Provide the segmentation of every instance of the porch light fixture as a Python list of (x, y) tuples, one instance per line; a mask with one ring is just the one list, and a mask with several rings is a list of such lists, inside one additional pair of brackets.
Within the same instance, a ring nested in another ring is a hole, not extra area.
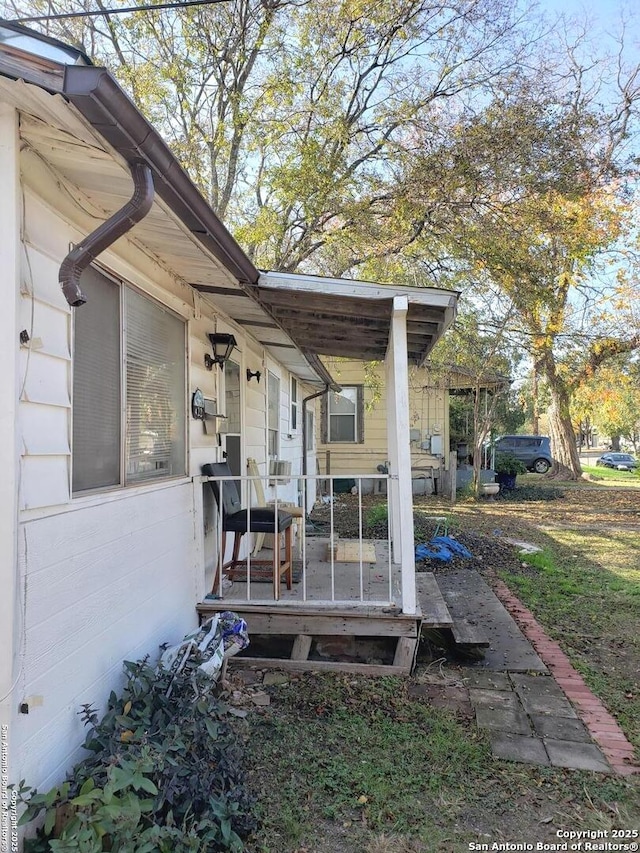
[(259, 384), (262, 375), (260, 370), (252, 371), (247, 367), (246, 374), (248, 383), (252, 378), (256, 378), (256, 379)]
[(210, 371), (216, 363), (222, 368), (230, 356), (233, 350), (237, 345), (236, 339), (232, 334), (226, 333), (208, 333), (208, 337), (211, 343), (213, 353), (213, 357), (206, 353), (204, 359), (205, 367)]

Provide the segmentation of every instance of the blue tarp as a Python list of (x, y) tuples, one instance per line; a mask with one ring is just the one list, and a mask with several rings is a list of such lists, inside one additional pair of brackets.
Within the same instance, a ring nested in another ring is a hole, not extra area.
[(420, 560), (429, 559), (434, 559), (449, 562), (455, 556), (459, 556), (465, 558), (472, 558), (472, 555), (466, 547), (450, 536), (436, 536), (427, 544), (421, 544), (417, 545), (415, 551), (416, 559)]

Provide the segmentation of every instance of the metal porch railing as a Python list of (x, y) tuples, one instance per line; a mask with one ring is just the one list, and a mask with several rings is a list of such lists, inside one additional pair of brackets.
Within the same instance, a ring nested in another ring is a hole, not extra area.
[[(369, 475), (356, 474), (276, 475), (268, 474), (219, 477), (201, 477), (202, 483), (216, 482), (220, 491), (220, 500), (213, 506), (217, 521), (215, 565), (224, 563), (227, 555), (220, 555), (222, 544), (222, 508), (225, 483), (233, 482), (242, 494), (242, 504), (249, 514), (259, 506), (251, 506), (254, 492), (260, 484), (267, 504), (275, 510), (292, 511), (297, 528), (297, 566), (301, 574), (297, 593), (292, 596), (283, 591), (278, 603), (295, 605), (312, 603), (319, 606), (357, 605), (382, 606), (398, 605), (401, 594), (400, 570), (392, 561), (391, 527), (393, 494), (390, 481), (396, 479), (393, 475), (377, 473)], [(377, 595), (385, 589), (384, 598), (372, 598), (372, 572), (369, 561), (365, 559), (363, 486), (371, 484), (373, 493), (380, 488), (380, 481), (385, 481), (387, 508), (386, 539), (376, 541), (375, 585)], [(222, 570), (218, 576), (217, 588), (208, 595), (221, 599), (265, 604), (274, 598), (264, 598), (264, 584), (259, 584), (260, 594), (253, 592), (258, 583), (252, 579), (252, 565), (256, 559), (255, 539), (265, 534), (246, 533), (240, 557), (242, 570), (236, 568), (237, 581), (227, 590)], [(338, 537), (335, 527), (335, 506), (341, 499), (341, 492), (334, 492), (336, 481), (354, 482), (357, 499), (352, 509), (357, 518), (358, 539)], [(329, 520), (327, 536), (314, 534), (312, 541), (319, 545), (310, 547), (307, 534), (308, 508), (319, 503), (328, 504)], [(354, 543), (358, 560), (346, 566), (336, 555), (336, 546), (341, 542)], [(358, 570), (355, 579), (356, 594), (345, 598), (341, 591), (345, 584), (343, 575), (347, 572), (353, 581), (353, 568)], [(326, 541), (328, 560), (318, 559), (318, 551)], [(273, 548), (279, 548), (280, 542), (276, 533)], [(318, 597), (318, 583), (322, 589), (322, 597)]]

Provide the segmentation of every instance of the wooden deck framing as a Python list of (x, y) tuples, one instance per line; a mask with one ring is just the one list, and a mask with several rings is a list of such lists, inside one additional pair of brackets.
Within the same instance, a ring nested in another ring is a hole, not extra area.
[[(267, 604), (239, 603), (222, 600), (205, 601), (196, 607), (200, 617), (204, 619), (218, 612), (231, 609), (248, 623), (250, 635), (267, 635), (273, 637), (294, 638), (289, 657), (253, 657), (243, 655), (230, 661), (232, 665), (256, 666), (292, 670), (320, 671), (327, 670), (382, 675), (405, 675), (410, 673), (414, 665), (421, 629), (425, 627), (451, 627), (452, 621), (433, 576), (421, 573), (417, 578), (417, 590), (421, 613), (411, 615), (402, 613), (399, 609), (365, 606), (334, 607), (300, 606), (275, 602)], [(309, 658), (314, 639), (327, 637), (388, 638), (395, 641), (395, 652), (392, 664), (374, 664), (335, 660), (314, 660)]]

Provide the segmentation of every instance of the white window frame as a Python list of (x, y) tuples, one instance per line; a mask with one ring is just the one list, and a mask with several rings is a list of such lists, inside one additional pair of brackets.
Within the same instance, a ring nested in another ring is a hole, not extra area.
[[(267, 404), (266, 421), (267, 443), (267, 454), (269, 459), (280, 459), (281, 428), (281, 396), (282, 392), (281, 385), (281, 377), (273, 371), (267, 370)], [(272, 382), (277, 382), (277, 401), (274, 409), (272, 405)], [(271, 422), (271, 415), (274, 410), (276, 413), (276, 423), (275, 428)]]
[[(364, 408), (362, 402), (362, 386), (356, 385), (343, 385), (341, 393), (347, 390), (353, 390), (355, 393), (355, 410), (353, 414), (332, 413), (331, 408), (332, 391), (327, 395), (326, 416), (326, 436), (328, 444), (358, 444), (363, 442), (362, 432), (364, 413)], [(349, 439), (333, 438), (331, 432), (331, 416), (344, 418), (353, 417), (353, 431), (354, 435), (353, 439)]]
[(294, 434), (298, 433), (300, 429), (300, 409), (298, 397), (300, 385), (296, 377), (292, 375), (290, 378), (290, 432)]
[[(148, 485), (185, 476), (188, 469), (188, 443), (187, 438), (188, 422), (186, 408), (188, 323), (183, 317), (129, 282), (109, 272), (97, 264), (92, 264), (92, 270), (118, 288), (118, 330), (120, 368), (119, 373), (119, 411), (116, 419), (119, 423), (119, 433), (116, 439), (119, 445), (118, 452), (119, 461), (118, 482), (106, 485), (88, 485), (72, 489), (72, 497), (83, 497), (89, 494)], [(150, 469), (148, 474), (138, 472), (134, 475), (127, 472), (128, 455), (127, 446), (132, 434), (127, 422), (127, 392), (130, 387), (127, 380), (127, 354), (131, 359), (131, 351), (127, 347), (127, 336), (131, 319), (128, 315), (127, 292), (131, 292), (179, 322), (183, 326), (182, 356), (182, 368), (180, 372), (181, 386), (174, 400), (168, 399), (169, 403), (174, 402), (174, 411), (178, 413), (181, 450), (177, 460), (177, 470)], [(74, 373), (73, 381), (74, 397), (72, 404), (72, 413), (78, 407)], [(74, 450), (72, 441), (72, 470), (74, 466)], [(73, 362), (75, 368), (75, 326)], [(76, 314), (74, 318), (74, 324), (80, 315)]]

